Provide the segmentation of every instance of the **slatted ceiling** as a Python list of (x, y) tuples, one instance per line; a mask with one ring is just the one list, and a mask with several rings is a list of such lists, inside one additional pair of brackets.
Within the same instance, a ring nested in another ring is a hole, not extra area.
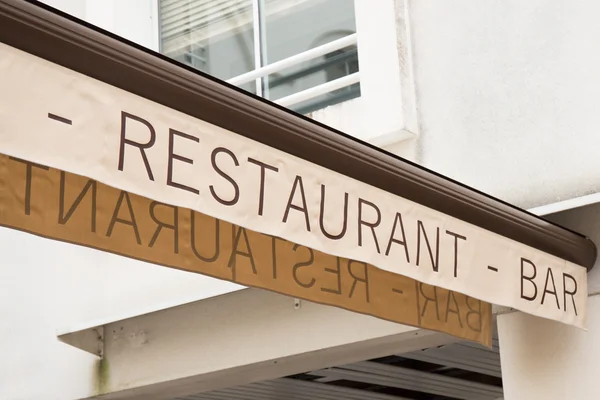
[[(365, 393), (359, 390), (344, 388), (335, 388), (333, 389), (322, 384), (302, 381), (288, 380), (284, 379), (270, 382), (267, 384), (258, 384), (254, 387), (244, 389), (255, 389), (252, 394), (259, 396), (266, 394), (278, 399), (303, 400), (307, 400), (317, 398), (325, 400), (335, 400), (343, 396), (344, 399), (353, 400), (359, 400), (364, 399)], [(380, 396), (378, 398), (387, 400), (389, 397), (385, 398)]]
[(407, 398), (370, 392), (364, 390), (332, 386), (320, 383), (304, 381), (287, 378), (282, 378), (275, 380), (255, 383), (247, 385), (211, 392), (175, 399), (179, 400), (295, 400), (411, 400)]
[(420, 361), (431, 363), (442, 363), (448, 367), (453, 368), (457, 368), (477, 373), (500, 378), (501, 374), (500, 365), (492, 365), (483, 362), (471, 360), (466, 360), (462, 358), (455, 359), (451, 356), (447, 356), (437, 353), (422, 352), (408, 355), (404, 355), (405, 357)]
[(177, 399), (178, 400), (409, 400), (502, 400), (503, 394), (501, 379), (498, 340), (494, 337), (492, 350), (470, 342), (460, 342), (443, 346), (366, 361), (308, 372), (289, 377), (239, 386)]
[(502, 389), (492, 385), (484, 384), (447, 376), (400, 367), (371, 362), (362, 362), (343, 367), (339, 367), (313, 372), (317, 375), (362, 382), (376, 385), (392, 387), (419, 392), (470, 400), (493, 400), (502, 394)]
[(401, 357), (435, 364), (444, 365), (448, 367), (469, 371), (484, 375), (501, 378), (501, 371), (498, 339), (494, 337), (492, 349), (488, 349), (478, 345), (466, 342), (452, 344), (434, 348), (430, 348), (414, 352), (400, 355)]
[[(498, 335), (496, 335), (492, 337), (492, 347), (491, 351), (493, 351), (497, 353), (499, 353), (499, 340), (497, 336)], [(463, 346), (471, 347), (476, 348), (480, 348), (490, 350), (476, 343), (466, 342), (459, 343)]]

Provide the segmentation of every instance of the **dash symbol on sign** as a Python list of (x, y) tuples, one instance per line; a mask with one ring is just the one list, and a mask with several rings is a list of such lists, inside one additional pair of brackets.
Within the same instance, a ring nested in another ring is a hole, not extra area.
[(487, 268), (492, 271), (497, 272), (498, 272), (498, 268), (492, 266), (488, 266)]
[(56, 115), (57, 114), (48, 113), (48, 118), (56, 121), (70, 125), (72, 125), (72, 120)]

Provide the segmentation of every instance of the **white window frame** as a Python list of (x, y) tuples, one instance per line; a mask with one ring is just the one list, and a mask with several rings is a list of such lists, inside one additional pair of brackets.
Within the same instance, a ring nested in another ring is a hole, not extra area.
[(418, 136), (418, 128), (408, 6), (407, 0), (354, 0), (361, 90), (361, 97), (311, 113), (312, 118), (374, 145), (384, 147)]
[[(251, 0), (253, 40), (254, 66), (252, 70), (227, 80), (227, 82), (239, 87), (250, 84), (254, 81), (255, 93), (259, 96), (269, 99), (268, 86), (269, 76), (275, 73), (338, 50), (357, 44), (356, 34), (352, 34), (342, 38), (297, 54), (277, 62), (264, 64), (267, 59), (266, 26), (266, 11), (265, 6), (266, 0)], [(314, 99), (322, 95), (360, 82), (360, 73), (356, 73), (307, 89), (273, 101), (287, 107), (292, 107), (305, 101)], [(156, 0), (157, 7), (160, 0)], [(354, 0), (345, 0), (349, 2)]]
[[(406, 0), (354, 0), (356, 27), (356, 33), (232, 78), (227, 82), (238, 85), (255, 80), (258, 94), (263, 95), (265, 86), (261, 78), (283, 69), (356, 43), (358, 50), (359, 72), (326, 83), (274, 101), (287, 107), (356, 83), (360, 83), (360, 96), (310, 113), (309, 117), (375, 145), (384, 147), (418, 136), (418, 129), (411, 45), (409, 12)], [(132, 0), (147, 12), (129, 16), (131, 4), (126, 8), (122, 0), (86, 0), (86, 20), (127, 38), (131, 38), (130, 26), (122, 26), (132, 18), (136, 24), (148, 24), (146, 31), (151, 35), (143, 35), (143, 45), (156, 51), (160, 50), (160, 36), (158, 0)], [(262, 25), (256, 10), (264, 7), (263, 0), (253, 0), (255, 13), (255, 65), (260, 66), (264, 52), (259, 51)]]
[(289, 107), (350, 85), (360, 83), (360, 97), (320, 109), (308, 114), (314, 119), (378, 146), (388, 146), (417, 136), (418, 128), (411, 51), (410, 28), (406, 0), (354, 0), (356, 33), (276, 62), (264, 66), (261, 57), (265, 57), (264, 30), (264, 0), (253, 0), (254, 20), (254, 39), (255, 69), (227, 81), (237, 87), (255, 81), (257, 94), (264, 97), (266, 85), (264, 79), (273, 73), (351, 45), (358, 45), (359, 72), (274, 100), (278, 104)]
[[(356, 33), (238, 76), (230, 79), (229, 83), (240, 86), (257, 78), (257, 89), (260, 82), (260, 78), (297, 64), (354, 44), (358, 46), (359, 72), (323, 84), (274, 101), (279, 104), (288, 107), (330, 92), (359, 82), (361, 93), (359, 97), (312, 112), (310, 116), (317, 120), (377, 146), (385, 147), (418, 136), (418, 129), (408, 9), (407, 0), (354, 0), (355, 9)], [(260, 48), (255, 46), (255, 54), (260, 52)], [(255, 26), (255, 32), (262, 28)]]

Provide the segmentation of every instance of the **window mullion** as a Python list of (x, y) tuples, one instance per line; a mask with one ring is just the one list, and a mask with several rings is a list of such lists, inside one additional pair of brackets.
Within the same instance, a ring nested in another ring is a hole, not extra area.
[[(261, 67), (268, 65), (267, 45), (266, 20), (266, 15), (265, 0), (258, 0), (259, 9), (260, 29), (260, 38), (261, 60)], [(269, 76), (264, 76), (262, 80), (263, 90), (263, 94), (265, 98), (269, 98)]]
[[(254, 59), (255, 63), (254, 64), (255, 69), (259, 69), (265, 65), (267, 61), (264, 10), (264, 0), (252, 0), (253, 15)], [(263, 97), (268, 98), (268, 88), (266, 82), (268, 78), (266, 77), (260, 77), (255, 80), (256, 90), (256, 94)]]

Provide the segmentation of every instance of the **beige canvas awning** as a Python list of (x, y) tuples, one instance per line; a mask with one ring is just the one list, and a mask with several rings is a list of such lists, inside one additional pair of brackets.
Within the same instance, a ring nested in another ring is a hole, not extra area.
[[(445, 304), (445, 317), (438, 317), (441, 324), (449, 324), (449, 313), (454, 315), (454, 327), (467, 325), (467, 308), (461, 320), (459, 302), (469, 307), (469, 298), (509, 307), (584, 328), (587, 296), (586, 272), (595, 264), (596, 248), (590, 240), (577, 234), (283, 108), (68, 17), (33, 4), (16, 0), (0, 0), (0, 147), (6, 172), (16, 171), (18, 162), (27, 165), (18, 179), (16, 173), (5, 174), (2, 184), (13, 189), (1, 207), (5, 217), (0, 224), (58, 239), (112, 251), (111, 244), (96, 246), (93, 238), (86, 241), (60, 237), (37, 206), (38, 222), (32, 223), (35, 212), (13, 219), (15, 210), (26, 210), (33, 173), (53, 196), (60, 195), (69, 176), (80, 176), (114, 190), (114, 206), (107, 206), (108, 226), (99, 234), (109, 237), (111, 223), (124, 222), (139, 234), (132, 236), (148, 253), (138, 254), (117, 253), (153, 261), (149, 244), (156, 226), (140, 234), (132, 217), (134, 208), (122, 193), (139, 197), (141, 203), (155, 201), (239, 227), (237, 240), (244, 239), (244, 251), (237, 249), (235, 234), (229, 252), (248, 256), (253, 241), (238, 235), (245, 230), (279, 238), (346, 262), (348, 283), (342, 283), (339, 263), (322, 270), (341, 279), (331, 291), (349, 299), (352, 288), (367, 276), (367, 266), (446, 291), (442, 302), (436, 295), (424, 301)], [(280, 286), (277, 290), (260, 280), (251, 264), (249, 281), (239, 282), (345, 308), (345, 304), (322, 299), (332, 293), (322, 289), (314, 296)], [(363, 275), (350, 269), (351, 261), (365, 266)], [(69, 204), (85, 189), (84, 185), (72, 190)], [(129, 217), (116, 217), (123, 206)], [(448, 326), (434, 328), (457, 334)], [(181, 268), (169, 260), (160, 264)], [(452, 300), (455, 292), (464, 297)], [(54, 178), (42, 174), (51, 170)], [(20, 182), (24, 192), (16, 193)]]

